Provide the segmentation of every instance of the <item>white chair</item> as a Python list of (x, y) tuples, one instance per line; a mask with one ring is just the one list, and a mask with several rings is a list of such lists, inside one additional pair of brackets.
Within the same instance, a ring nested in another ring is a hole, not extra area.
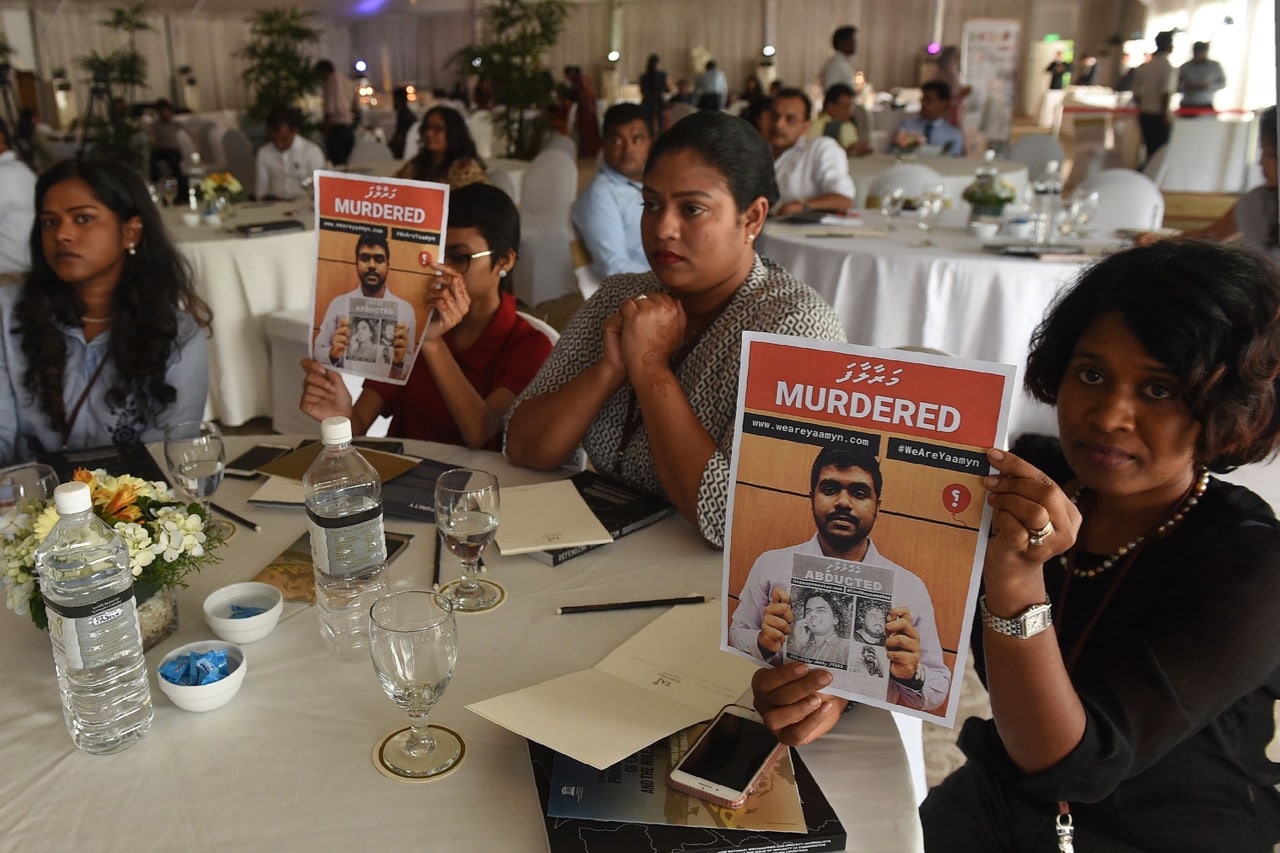
[(584, 300), (590, 299), (600, 287), (601, 281), (591, 266), (592, 257), (584, 242), (579, 238), (575, 237), (570, 246), (570, 250), (577, 287)]
[(569, 247), (573, 237), (569, 213), (577, 191), (578, 173), (576, 160), (564, 150), (543, 150), (532, 162), (522, 179), (520, 193), (521, 230), (520, 261), (513, 271), (513, 292), (527, 304), (534, 305), (577, 292)]
[(518, 206), (520, 199), (520, 193), (511, 175), (508, 171), (501, 169), (492, 169), (487, 172), (487, 178), (490, 184), (500, 189), (510, 197)]
[(522, 207), (521, 211), (522, 217), (548, 215), (563, 216), (567, 224), (569, 211), (577, 192), (578, 174), (577, 165), (573, 156), (560, 149), (547, 149), (538, 154), (523, 175), (521, 189)]
[(1057, 139), (1047, 134), (1030, 134), (1019, 139), (1010, 147), (1007, 159), (1026, 164), (1030, 180), (1035, 181), (1045, 172), (1049, 161), (1056, 160), (1061, 164), (1065, 156), (1064, 149)]
[(256, 180), (255, 153), (246, 135), (238, 129), (228, 129), (222, 138), (226, 169), (243, 185), (246, 195), (252, 196), (256, 194), (255, 184)]
[(382, 163), (393, 159), (390, 149), (383, 143), (370, 136), (362, 135), (353, 148), (348, 163), (361, 165)]
[(571, 137), (556, 133), (552, 133), (544, 146), (544, 150), (557, 150), (565, 152), (572, 158), (576, 159), (577, 155), (577, 146), (575, 142)]
[(545, 335), (553, 346), (557, 343), (560, 337), (560, 333), (551, 324), (544, 320), (526, 312), (520, 311), (516, 313), (533, 327)]
[(1123, 228), (1150, 230), (1161, 228), (1165, 206), (1162, 193), (1152, 180), (1139, 172), (1126, 169), (1108, 169), (1090, 177), (1077, 188), (1078, 193), (1098, 192), (1099, 206), (1092, 225), (1101, 231)]
[(884, 193), (900, 186), (907, 197), (920, 198), (923, 194), (925, 187), (942, 182), (942, 175), (936, 170), (926, 165), (918, 163), (899, 163), (891, 166), (883, 171), (872, 181), (867, 190), (865, 206), (869, 209), (877, 209)]
[(493, 151), (494, 131), (491, 113), (487, 110), (479, 110), (470, 116), (467, 121), (470, 133), (476, 146), (477, 152), (481, 158), (486, 160), (493, 157)]

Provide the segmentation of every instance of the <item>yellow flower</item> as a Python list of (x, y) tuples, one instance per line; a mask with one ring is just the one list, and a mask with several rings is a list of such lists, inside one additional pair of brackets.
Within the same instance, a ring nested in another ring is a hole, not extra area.
[(34, 524), (33, 530), (36, 544), (41, 543), (47, 537), (58, 520), (59, 516), (55, 504), (51, 504), (45, 507), (37, 517)]

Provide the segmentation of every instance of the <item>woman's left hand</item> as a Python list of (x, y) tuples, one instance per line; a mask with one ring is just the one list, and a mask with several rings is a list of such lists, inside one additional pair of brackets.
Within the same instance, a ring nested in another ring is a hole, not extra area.
[(983, 478), (988, 492), (987, 500), (994, 510), (992, 525), (995, 534), (988, 543), (985, 572), (989, 585), (1005, 576), (1023, 577), (1031, 567), (1037, 569), (1051, 558), (1068, 550), (1075, 541), (1081, 522), (1081, 514), (1075, 505), (1052, 479), (1031, 464), (1009, 452), (993, 449), (988, 454), (989, 462), (1001, 473)]
[(623, 360), (633, 380), (639, 370), (652, 365), (667, 365), (672, 355), (683, 344), (687, 321), (682, 303), (669, 295), (655, 292), (625, 300), (619, 309), (622, 325), (620, 341)]
[(429, 286), (426, 303), (429, 312), (434, 308), (434, 314), (430, 314), (426, 332), (426, 340), (438, 339), (458, 325), (469, 311), (471, 300), (464, 280), (453, 268), (442, 264), (431, 264), (440, 275)]

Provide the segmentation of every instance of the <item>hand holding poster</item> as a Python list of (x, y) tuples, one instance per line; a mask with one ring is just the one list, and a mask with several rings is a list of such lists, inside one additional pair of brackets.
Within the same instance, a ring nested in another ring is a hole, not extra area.
[(723, 648), (773, 666), (793, 658), (832, 672), (828, 693), (952, 725), (964, 661), (991, 517), (981, 480), (989, 471), (985, 450), (1004, 443), (1015, 371), (1012, 366), (750, 333), (744, 336), (725, 557)]
[(326, 368), (401, 384), (406, 382), (430, 319), (428, 297), (438, 278), (431, 264), (441, 261), (449, 192), (447, 185), (317, 171), (315, 183), (318, 251), (317, 274), (313, 305), (312, 357)]

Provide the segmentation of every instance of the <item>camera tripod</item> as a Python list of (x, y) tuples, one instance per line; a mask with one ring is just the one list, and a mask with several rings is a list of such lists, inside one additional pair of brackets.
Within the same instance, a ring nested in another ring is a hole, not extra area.
[(114, 123), (111, 104), (110, 89), (106, 78), (96, 74), (91, 82), (89, 98), (80, 127), (80, 141), (77, 157), (84, 157), (89, 141), (91, 122), (96, 112), (99, 113), (105, 126), (110, 129)]

